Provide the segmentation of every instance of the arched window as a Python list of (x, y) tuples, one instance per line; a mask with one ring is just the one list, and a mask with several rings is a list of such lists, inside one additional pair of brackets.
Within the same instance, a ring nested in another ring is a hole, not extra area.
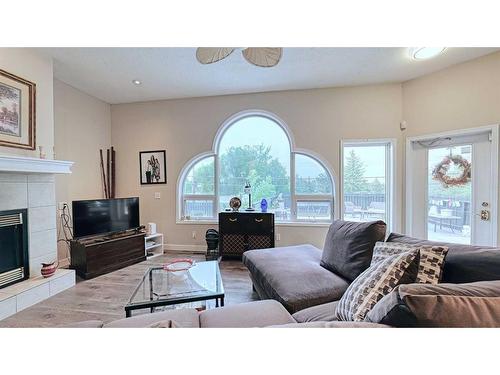
[[(260, 212), (261, 199), (266, 199), (269, 212), (274, 212), (276, 221), (289, 222), (330, 222), (333, 217), (333, 206), (334, 187), (332, 174), (319, 158), (303, 150), (298, 151), (294, 150), (293, 138), (285, 124), (272, 114), (252, 111), (239, 114), (232, 117), (221, 127), (214, 142), (213, 152), (201, 155), (191, 160), (184, 168), (179, 179), (179, 208), (178, 213), (180, 221), (211, 221), (216, 220), (218, 212), (228, 209), (230, 199), (237, 195), (242, 201), (241, 211), (250, 206)], [(248, 183), (251, 187), (251, 203), (244, 189)]]

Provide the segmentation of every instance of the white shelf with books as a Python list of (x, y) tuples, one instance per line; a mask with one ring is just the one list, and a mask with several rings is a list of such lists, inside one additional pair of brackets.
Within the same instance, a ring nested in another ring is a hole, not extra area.
[(145, 246), (146, 256), (148, 259), (151, 258), (165, 254), (164, 253), (164, 237), (162, 233), (157, 233), (145, 236)]

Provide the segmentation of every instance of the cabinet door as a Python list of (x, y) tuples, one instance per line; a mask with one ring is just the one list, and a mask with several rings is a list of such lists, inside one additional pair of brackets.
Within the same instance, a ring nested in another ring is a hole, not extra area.
[(248, 216), (248, 223), (246, 228), (246, 232), (250, 234), (264, 234), (269, 235), (273, 230), (273, 216), (268, 214), (252, 214)]
[(219, 225), (220, 233), (225, 234), (233, 234), (240, 233), (244, 232), (245, 228), (245, 223), (247, 219), (245, 215), (241, 215), (236, 213), (232, 214), (221, 214), (219, 217)]
[(222, 251), (222, 255), (237, 256), (241, 256), (247, 249), (247, 244), (245, 240), (245, 234), (223, 234), (220, 239), (220, 247)]
[(251, 234), (249, 235), (248, 236), (248, 248), (249, 250), (256, 249), (262, 249), (274, 247), (274, 246), (272, 242), (272, 238), (269, 234), (265, 235), (261, 235)]

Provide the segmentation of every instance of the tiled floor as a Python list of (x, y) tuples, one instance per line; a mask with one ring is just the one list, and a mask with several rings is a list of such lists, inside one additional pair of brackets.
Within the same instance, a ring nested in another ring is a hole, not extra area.
[[(0, 322), (0, 327), (51, 327), (84, 320), (96, 319), (108, 322), (125, 317), (124, 307), (141, 278), (149, 266), (165, 263), (169, 259), (179, 257), (179, 253), (161, 256), (90, 280), (77, 282), (77, 285)], [(253, 291), (248, 271), (240, 261), (227, 260), (220, 262), (220, 267), (225, 290), (225, 305), (246, 302), (259, 299)], [(204, 255), (190, 254), (183, 253), (182, 257), (188, 256), (199, 261), (204, 260)]]

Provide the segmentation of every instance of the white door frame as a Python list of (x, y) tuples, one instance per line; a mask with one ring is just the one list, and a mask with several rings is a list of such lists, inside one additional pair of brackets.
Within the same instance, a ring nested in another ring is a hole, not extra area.
[(412, 236), (413, 220), (413, 190), (414, 186), (412, 174), (408, 172), (413, 169), (412, 150), (412, 143), (416, 141), (423, 141), (431, 138), (446, 137), (452, 137), (477, 134), (491, 132), (491, 160), (492, 166), (491, 170), (492, 192), (492, 199), (490, 207), (492, 213), (491, 217), (492, 227), (492, 237), (494, 245), (498, 245), (499, 221), (498, 203), (499, 199), (498, 183), (499, 171), (498, 173), (499, 163), (499, 124), (483, 126), (473, 128), (469, 128), (410, 137), (406, 137), (405, 162), (405, 196), (406, 200), (405, 215), (405, 234)]

